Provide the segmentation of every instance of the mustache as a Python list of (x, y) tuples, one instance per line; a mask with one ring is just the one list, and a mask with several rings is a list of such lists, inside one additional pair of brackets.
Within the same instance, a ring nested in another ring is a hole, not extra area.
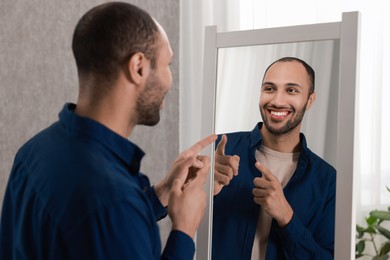
[(263, 105), (264, 109), (271, 110), (285, 110), (294, 111), (296, 110), (292, 107), (282, 106), (269, 105), (265, 105), (264, 107)]

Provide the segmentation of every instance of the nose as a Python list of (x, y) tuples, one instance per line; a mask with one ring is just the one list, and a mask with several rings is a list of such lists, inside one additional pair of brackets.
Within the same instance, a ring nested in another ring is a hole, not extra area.
[(283, 91), (277, 90), (279, 91), (275, 91), (272, 99), (270, 103), (275, 106), (279, 107), (280, 106), (284, 106), (286, 103), (286, 99), (285, 92)]

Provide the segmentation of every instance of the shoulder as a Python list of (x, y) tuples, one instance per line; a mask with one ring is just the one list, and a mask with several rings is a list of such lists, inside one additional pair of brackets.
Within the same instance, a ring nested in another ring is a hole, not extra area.
[(332, 188), (330, 189), (335, 189), (336, 181), (336, 169), (330, 164), (322, 158), (307, 148), (306, 151), (307, 164), (307, 168), (306, 168), (310, 174), (313, 183), (317, 183), (317, 185), (322, 187), (328, 186)]
[[(227, 137), (227, 143), (230, 145), (234, 145), (238, 143), (245, 142), (250, 142), (250, 131), (241, 131), (237, 132), (224, 133)], [(219, 143), (221, 139), (223, 134), (219, 134), (218, 137), (218, 139), (216, 141), (217, 145)]]
[(319, 167), (328, 171), (334, 174), (336, 174), (336, 169), (329, 163), (315, 153), (309, 149), (308, 150), (308, 147), (306, 151), (310, 162), (315, 166)]
[(300, 134), (301, 150), (301, 160), (307, 160), (308, 166), (313, 169), (321, 173), (327, 173), (331, 175), (334, 175), (334, 179), (336, 174), (336, 169), (329, 163), (321, 157), (315, 153), (307, 146), (306, 139), (303, 133)]
[(126, 201), (127, 203), (147, 205), (146, 198), (137, 182), (141, 174), (131, 174), (124, 163), (98, 142), (75, 137), (70, 141), (67, 135), (57, 134), (62, 130), (55, 125), (52, 125), (29, 140), (19, 151), (15, 159), (14, 166), (10, 179), (18, 189), (25, 189), (22, 183), (27, 183), (32, 193), (39, 197), (40, 207), (45, 208), (48, 213), (58, 220), (69, 218), (77, 218), (83, 215), (87, 215), (98, 208), (110, 207), (119, 201)]

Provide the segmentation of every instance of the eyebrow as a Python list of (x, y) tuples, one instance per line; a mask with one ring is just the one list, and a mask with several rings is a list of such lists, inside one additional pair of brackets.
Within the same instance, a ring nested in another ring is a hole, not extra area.
[(263, 81), (262, 86), (267, 85), (276, 85), (274, 83), (270, 82), (264, 82)]
[[(290, 82), (290, 83), (285, 84), (285, 86), (289, 87), (293, 87), (304, 88), (299, 84)], [(262, 86), (269, 85), (275, 86), (277, 84), (272, 83), (274, 82), (270, 82), (266, 81), (268, 82), (263, 82)]]
[(286, 85), (290, 87), (294, 87), (303, 88), (303, 86), (299, 84), (295, 83), (287, 83)]

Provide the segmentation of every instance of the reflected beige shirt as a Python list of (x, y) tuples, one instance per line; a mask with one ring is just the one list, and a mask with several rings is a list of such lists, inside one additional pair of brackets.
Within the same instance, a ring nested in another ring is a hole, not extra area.
[[(299, 155), (301, 153), (283, 153), (272, 150), (262, 145), (257, 151), (255, 155), (257, 161), (261, 163), (270, 170), (272, 174), (276, 176), (281, 183), (282, 187), (285, 187), (295, 171), (297, 166)], [(267, 242), (271, 226), (272, 221), (272, 217), (260, 206), (259, 216), (257, 224), (256, 233), (252, 250), (252, 260), (264, 260), (265, 258)]]

